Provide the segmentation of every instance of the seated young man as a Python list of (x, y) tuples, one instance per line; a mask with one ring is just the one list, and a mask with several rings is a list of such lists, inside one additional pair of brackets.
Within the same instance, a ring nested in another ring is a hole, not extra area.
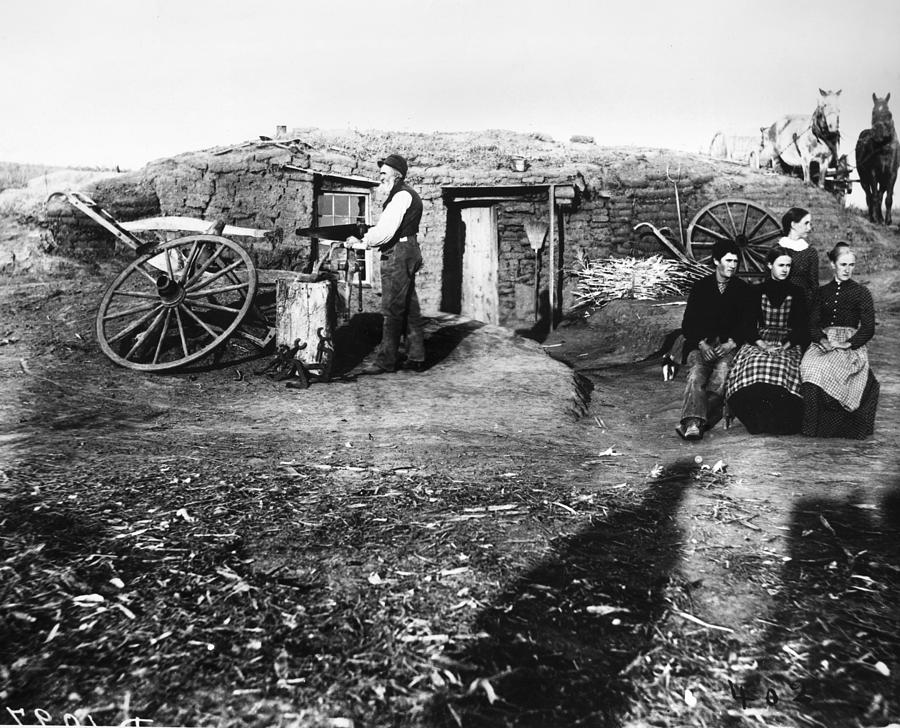
[(680, 423), (675, 429), (684, 439), (697, 440), (721, 418), (725, 385), (729, 368), (737, 350), (743, 342), (748, 284), (736, 277), (738, 265), (738, 246), (731, 240), (719, 240), (714, 244), (712, 252), (715, 272), (695, 283), (688, 298), (682, 324), (688, 371)]

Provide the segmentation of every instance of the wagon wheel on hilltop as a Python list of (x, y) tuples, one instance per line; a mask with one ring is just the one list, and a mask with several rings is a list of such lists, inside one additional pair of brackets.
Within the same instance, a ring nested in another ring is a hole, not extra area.
[(730, 240), (737, 244), (739, 251), (739, 273), (744, 276), (757, 277), (766, 273), (766, 253), (782, 235), (781, 223), (769, 212), (757, 204), (745, 199), (724, 199), (709, 204), (702, 208), (691, 221), (687, 233), (687, 253), (697, 262), (710, 264), (713, 245), (719, 240)]
[(156, 245), (151, 251), (141, 255), (122, 271), (105, 292), (96, 319), (96, 332), (102, 351), (117, 364), (136, 370), (155, 371), (174, 369), (207, 356), (233, 334), (252, 307), (257, 288), (257, 273), (247, 251), (226, 238), (213, 235), (191, 235)]

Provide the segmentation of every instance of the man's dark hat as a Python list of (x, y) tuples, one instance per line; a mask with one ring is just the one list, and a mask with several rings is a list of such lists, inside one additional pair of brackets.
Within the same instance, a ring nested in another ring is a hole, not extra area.
[(383, 165), (387, 165), (397, 170), (405, 177), (407, 173), (408, 167), (407, 161), (402, 156), (395, 154), (390, 154), (385, 158), (377, 161), (379, 168)]

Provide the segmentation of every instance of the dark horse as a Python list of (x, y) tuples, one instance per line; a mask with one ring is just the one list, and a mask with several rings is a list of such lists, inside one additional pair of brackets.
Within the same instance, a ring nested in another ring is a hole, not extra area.
[[(890, 98), (890, 92), (884, 99), (880, 99), (873, 93), (874, 107), (872, 113), (871, 129), (862, 130), (856, 145), (856, 163), (861, 185), (866, 195), (869, 217), (872, 222), (891, 224), (891, 214), (893, 190), (900, 165), (900, 146), (891, 112), (887, 105)], [(882, 197), (885, 197), (885, 212), (882, 218)]]

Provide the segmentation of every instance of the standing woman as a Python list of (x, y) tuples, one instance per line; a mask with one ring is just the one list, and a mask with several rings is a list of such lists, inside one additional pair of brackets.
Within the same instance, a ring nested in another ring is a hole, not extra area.
[(767, 254), (767, 263), (770, 273), (765, 281), (753, 287), (748, 295), (745, 343), (738, 352), (728, 376), (726, 391), (728, 413), (726, 423), (736, 416), (750, 433), (794, 434), (800, 430), (803, 413), (803, 400), (801, 396), (800, 363), (803, 351), (809, 342), (809, 319), (803, 289), (788, 281), (792, 265), (790, 250), (775, 246)]
[(848, 243), (840, 242), (828, 254), (834, 273), (834, 280), (820, 288), (811, 319), (811, 335), (813, 343), (806, 352), (801, 363), (802, 392), (804, 403), (802, 434), (816, 437), (842, 437), (863, 439), (873, 433), (880, 386), (869, 366), (866, 343), (874, 336), (875, 320), (873, 299), (869, 290), (851, 279), (855, 262), (854, 254)]
[(797, 207), (792, 207), (782, 216), (782, 230), (784, 236), (776, 244), (791, 251), (792, 265), (789, 281), (799, 286), (805, 291), (807, 307), (812, 308), (819, 285), (819, 256), (817, 250), (808, 244), (805, 237), (812, 230), (811, 215), (807, 210)]

